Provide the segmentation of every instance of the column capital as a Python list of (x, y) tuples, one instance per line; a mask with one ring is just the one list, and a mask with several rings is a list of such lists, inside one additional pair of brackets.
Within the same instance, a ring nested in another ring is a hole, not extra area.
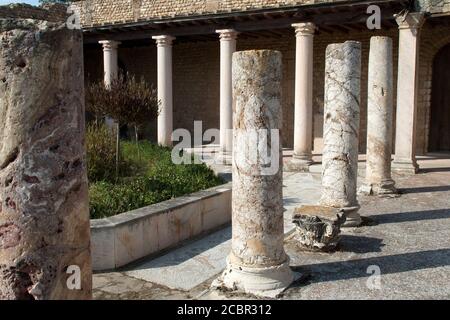
[(425, 21), (425, 14), (422, 12), (415, 12), (411, 13), (405, 12), (406, 13), (402, 13), (394, 15), (394, 17), (399, 27), (399, 29), (420, 29)]
[(291, 25), (294, 29), (295, 27), (296, 36), (298, 36), (313, 35), (315, 32), (316, 26), (314, 23), (310, 22), (304, 22), (300, 23), (295, 23)]
[(215, 32), (218, 33), (221, 41), (224, 40), (222, 41), (236, 40), (239, 33), (236, 30), (232, 29), (220, 29)]
[(117, 49), (118, 47), (121, 43), (120, 41), (108, 40), (102, 40), (98, 43), (101, 44), (104, 50), (108, 50)]
[(176, 38), (172, 36), (168, 35), (159, 35), (157, 36), (153, 36), (152, 39), (156, 41), (157, 46), (160, 47), (172, 46), (172, 43)]

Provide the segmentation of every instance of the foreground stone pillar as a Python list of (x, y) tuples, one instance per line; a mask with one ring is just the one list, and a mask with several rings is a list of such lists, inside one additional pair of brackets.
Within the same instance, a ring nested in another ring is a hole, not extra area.
[(324, 126), (324, 146), (322, 162), (322, 188), (321, 205), (343, 209), (347, 218), (344, 226), (357, 226), (362, 222), (358, 213), (359, 205), (357, 199), (358, 142), (360, 114), (360, 89), (361, 67), (361, 43), (354, 41), (348, 41), (344, 43), (331, 44), (326, 48)]
[(312, 163), (313, 112), (312, 99), (313, 101), (313, 42), (315, 27), (314, 23), (298, 23), (291, 25), (295, 28), (296, 36), (296, 59), (295, 82), (295, 105), (294, 128), (294, 150), (293, 157), (289, 165), (290, 169), (296, 171), (309, 171), (309, 167)]
[[(246, 51), (235, 53), (233, 58), (234, 126), (233, 152), (232, 236), (232, 251), (227, 259), (228, 265), (222, 276), (223, 286), (233, 290), (242, 290), (248, 293), (263, 296), (275, 296), (289, 286), (293, 280), (293, 274), (289, 267), (289, 259), (284, 250), (282, 183), (282, 165), (281, 144), (279, 140), (279, 130), (282, 125), (281, 92), (282, 66), (281, 52), (262, 50), (260, 51)], [(270, 171), (266, 171), (263, 158), (266, 152), (272, 155)]]
[[(103, 40), (98, 42), (102, 45), (103, 51), (104, 73), (104, 82), (106, 87), (109, 87), (114, 79), (117, 79), (118, 75), (118, 47), (120, 44), (120, 42), (111, 40)], [(114, 120), (108, 117), (106, 117), (105, 121), (108, 127), (112, 128), (114, 124)]]
[(236, 49), (236, 44), (237, 32), (232, 29), (216, 30), (220, 35), (220, 150), (218, 156), (217, 162), (231, 165), (232, 151), (232, 131), (233, 127), (232, 120), (233, 116), (232, 103), (232, 56)]
[(163, 146), (172, 146), (172, 140), (171, 138), (173, 130), (173, 110), (172, 65), (172, 43), (175, 38), (168, 35), (153, 36), (153, 38), (157, 44), (157, 64), (158, 62), (157, 70), (158, 78), (157, 82), (158, 98), (161, 104), (160, 109), (160, 113), (158, 117), (157, 129), (158, 143)]
[(0, 299), (91, 299), (91, 285), (90, 230), (84, 140), (84, 97), (82, 32), (78, 30), (70, 30), (63, 26), (40, 20), (0, 19), (0, 184)]
[(366, 172), (365, 185), (360, 189), (362, 193), (379, 195), (396, 193), (395, 184), (391, 177), (392, 128), (393, 123), (393, 70), (392, 39), (388, 37), (372, 37), (370, 41), (369, 67), (368, 82), (368, 105), (367, 138), (367, 149)]
[(415, 134), (417, 111), (418, 79), (419, 39), (420, 29), (424, 22), (424, 13), (410, 13), (396, 16), (396, 21), (399, 26), (399, 44), (398, 67), (397, 100), (397, 106), (395, 152), (394, 161), (392, 165), (392, 169), (397, 172), (415, 174), (419, 170), (415, 155)]

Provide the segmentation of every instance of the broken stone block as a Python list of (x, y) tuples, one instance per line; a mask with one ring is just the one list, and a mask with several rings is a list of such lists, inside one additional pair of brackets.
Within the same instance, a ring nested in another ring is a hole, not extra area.
[(340, 230), (341, 226), (346, 220), (344, 210), (337, 208), (322, 206), (307, 205), (296, 208), (293, 217), (293, 222), (296, 226), (296, 231), (295, 238), (303, 248), (314, 251), (333, 251), (337, 246), (340, 239)]

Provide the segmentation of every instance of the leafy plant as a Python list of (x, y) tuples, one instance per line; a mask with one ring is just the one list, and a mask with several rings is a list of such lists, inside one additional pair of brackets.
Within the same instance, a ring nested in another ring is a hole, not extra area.
[[(90, 197), (90, 208), (91, 218), (103, 218), (139, 208), (222, 184), (223, 180), (215, 175), (213, 171), (203, 164), (176, 165), (171, 162), (171, 150), (165, 147), (157, 146), (145, 141), (139, 142), (139, 147), (134, 143), (123, 141), (123, 156), (129, 171), (129, 175), (116, 181), (91, 181), (89, 193)], [(141, 156), (137, 155), (138, 150), (141, 150)]]

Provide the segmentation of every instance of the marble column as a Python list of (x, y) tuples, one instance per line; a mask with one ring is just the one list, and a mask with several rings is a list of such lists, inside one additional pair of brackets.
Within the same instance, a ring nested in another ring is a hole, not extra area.
[[(85, 151), (84, 147), (85, 123), (83, 64), (83, 43), (81, 30), (64, 28), (60, 23), (29, 19), (9, 19), (0, 19), (0, 34), (7, 35), (0, 38), (0, 124), (0, 180), (2, 184), (0, 192), (0, 299), (41, 300), (59, 300), (90, 299), (92, 295), (92, 272), (90, 250), (90, 228)], [(35, 36), (38, 29), (39, 37)]]
[(359, 205), (357, 199), (358, 144), (360, 113), (361, 50), (361, 43), (354, 41), (348, 41), (338, 44), (330, 44), (326, 50), (324, 113), (324, 145), (322, 161), (322, 193), (320, 205), (343, 209), (347, 220), (344, 226), (358, 226), (361, 222), (361, 218), (358, 213)]
[(309, 167), (312, 163), (313, 114), (313, 42), (315, 27), (314, 23), (297, 23), (292, 25), (295, 29), (296, 35), (296, 58), (295, 81), (295, 104), (294, 127), (294, 150), (293, 157), (289, 165), (290, 169), (296, 171), (309, 171)]
[(232, 121), (233, 114), (232, 105), (232, 56), (236, 49), (236, 40), (238, 33), (232, 29), (223, 29), (215, 31), (220, 35), (220, 150), (217, 159), (219, 163), (231, 165), (232, 151), (232, 128), (233, 130)]
[[(118, 73), (118, 47), (121, 42), (110, 40), (103, 40), (98, 42), (103, 46), (104, 81), (105, 86), (109, 87), (114, 79), (117, 79)], [(106, 116), (105, 121), (106, 125), (111, 128), (114, 126), (114, 120)]]
[(365, 194), (370, 195), (379, 195), (396, 193), (395, 183), (391, 177), (392, 137), (393, 115), (393, 64), (392, 39), (388, 37), (371, 37), (370, 42), (368, 85), (367, 154), (365, 184), (361, 187), (360, 191)]
[(415, 155), (415, 134), (417, 111), (418, 80), (419, 58), (419, 39), (420, 29), (424, 22), (424, 13), (406, 13), (408, 14), (396, 15), (396, 21), (399, 26), (399, 43), (398, 66), (396, 125), (395, 154), (392, 169), (397, 172), (414, 174), (419, 170)]
[[(282, 125), (281, 90), (282, 70), (282, 57), (280, 52), (267, 50), (253, 51), (235, 52), (233, 59), (234, 124), (233, 143), (233, 183), (232, 206), (232, 250), (227, 260), (228, 265), (221, 278), (223, 285), (232, 290), (236, 289), (260, 296), (275, 296), (285, 289), (293, 280), (293, 274), (289, 267), (289, 259), (284, 250), (283, 243), (284, 239), (282, 185), (282, 153), (281, 143), (272, 143), (278, 139)], [(271, 164), (275, 168), (273, 172), (267, 174), (262, 159), (267, 152), (276, 156)], [(266, 138), (254, 139), (259, 132)]]
[(169, 35), (162, 35), (151, 37), (157, 42), (157, 84), (158, 98), (161, 104), (160, 107), (160, 112), (157, 123), (157, 128), (158, 144), (165, 146), (172, 146), (173, 118), (173, 109), (172, 64), (172, 43), (175, 38)]

